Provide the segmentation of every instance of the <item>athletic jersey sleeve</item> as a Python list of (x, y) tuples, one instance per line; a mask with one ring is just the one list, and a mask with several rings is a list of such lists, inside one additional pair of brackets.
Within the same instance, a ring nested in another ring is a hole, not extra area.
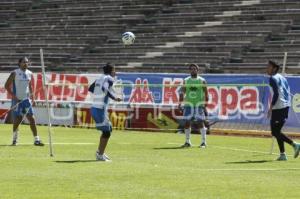
[(95, 87), (95, 82), (97, 81), (95, 81), (89, 86), (88, 90), (89, 92), (94, 93)]
[(29, 71), (29, 75), (31, 79), (33, 78), (33, 74), (32, 71), (27, 70)]
[(199, 78), (202, 83), (205, 83), (206, 82), (204, 78), (199, 76), (198, 78)]
[(112, 89), (113, 83), (114, 83), (113, 79), (109, 77), (110, 78), (107, 78), (103, 84), (102, 89), (103, 92), (107, 93), (107, 94), (111, 99), (115, 100), (116, 98), (115, 94)]
[(273, 107), (275, 105), (277, 101), (279, 96), (278, 87), (274, 79), (274, 78), (271, 77), (269, 82), (271, 87), (273, 91), (272, 103)]

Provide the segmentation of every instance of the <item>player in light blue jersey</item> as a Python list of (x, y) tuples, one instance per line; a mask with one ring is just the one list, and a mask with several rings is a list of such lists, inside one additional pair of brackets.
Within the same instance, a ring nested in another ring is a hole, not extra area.
[(114, 81), (115, 71), (115, 67), (108, 63), (103, 68), (104, 75), (102, 75), (89, 87), (89, 91), (93, 94), (93, 103), (91, 109), (91, 114), (96, 124), (97, 129), (102, 132), (99, 143), (98, 149), (96, 153), (96, 160), (103, 161), (110, 161), (109, 157), (104, 153), (109, 139), (111, 135), (112, 130), (112, 126), (108, 116), (108, 104), (110, 98), (116, 101), (121, 101), (122, 99), (116, 96), (112, 88)]
[(280, 151), (280, 155), (277, 160), (279, 161), (283, 161), (287, 160), (287, 155), (286, 157), (285, 151), (284, 142), (288, 143), (295, 149), (294, 158), (298, 157), (300, 149), (300, 145), (292, 140), (284, 134), (281, 131), (285, 123), (288, 118), (289, 108), (291, 104), (290, 88), (288, 82), (285, 77), (278, 73), (280, 66), (273, 61), (269, 61), (267, 70), (267, 74), (270, 75), (270, 84), (271, 90), (273, 94), (272, 97), (272, 101), (269, 109), (268, 116), (271, 120), (271, 128), (272, 134), (277, 140)]
[(37, 131), (34, 114), (32, 106), (34, 103), (34, 99), (33, 90), (31, 85), (32, 77), (32, 72), (28, 69), (29, 61), (27, 57), (24, 57), (19, 60), (19, 68), (13, 71), (10, 75), (5, 84), (5, 87), (8, 93), (12, 96), (13, 118), (13, 138), (12, 145), (17, 145), (18, 141), (18, 128), (23, 119), (24, 116), (26, 116), (30, 124), (31, 129), (34, 137), (34, 145), (38, 146), (42, 146), (44, 145), (41, 141), (37, 133)]

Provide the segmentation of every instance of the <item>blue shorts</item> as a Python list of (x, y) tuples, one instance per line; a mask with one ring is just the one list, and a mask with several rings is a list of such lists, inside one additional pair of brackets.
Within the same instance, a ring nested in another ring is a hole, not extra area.
[(201, 122), (205, 120), (205, 117), (204, 108), (200, 106), (196, 107), (188, 106), (184, 106), (183, 117), (184, 121), (194, 121)]
[(110, 122), (108, 117), (108, 113), (106, 109), (101, 109), (93, 107), (91, 109), (91, 114), (96, 124), (96, 128), (100, 131), (104, 132), (104, 131), (108, 132), (107, 131), (111, 132), (112, 131), (112, 127), (111, 122)]
[(18, 102), (14, 100), (12, 102), (12, 107), (14, 107), (13, 112), (14, 117), (28, 115), (33, 115), (34, 112), (33, 111), (32, 105), (29, 99), (26, 99)]

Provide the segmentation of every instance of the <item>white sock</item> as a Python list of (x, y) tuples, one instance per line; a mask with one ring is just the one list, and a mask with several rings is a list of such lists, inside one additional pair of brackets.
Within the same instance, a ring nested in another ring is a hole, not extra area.
[(40, 141), (40, 140), (39, 136), (36, 136), (34, 137), (35, 141)]
[(185, 134), (186, 138), (186, 143), (191, 143), (190, 139), (191, 129), (192, 128), (187, 128), (189, 129), (184, 129)]
[(205, 143), (206, 145), (206, 137), (207, 129), (208, 128), (204, 127), (200, 129), (202, 139), (202, 143)]
[(17, 141), (18, 140), (18, 136), (19, 134), (18, 130), (16, 131), (14, 131), (13, 134), (13, 141)]

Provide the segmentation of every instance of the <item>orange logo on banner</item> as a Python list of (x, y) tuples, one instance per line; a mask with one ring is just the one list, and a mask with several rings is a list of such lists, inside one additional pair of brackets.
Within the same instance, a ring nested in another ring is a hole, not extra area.
[(125, 129), (126, 121), (126, 114), (124, 113), (120, 113), (112, 112), (110, 115), (110, 121), (112, 122), (112, 126), (117, 129), (121, 130)]
[[(90, 113), (90, 109), (84, 108), (80, 108), (82, 109), (77, 109), (76, 114), (76, 124), (82, 127), (93, 127), (95, 126), (95, 122), (92, 118), (91, 114)], [(125, 129), (127, 116), (126, 113), (122, 112), (109, 112), (109, 118), (111, 122), (113, 127), (121, 130)]]
[[(49, 100), (57, 100), (62, 101), (66, 100), (79, 101), (85, 101), (86, 98), (88, 93), (88, 77), (86, 76), (82, 76), (74, 74), (75, 75), (66, 74), (68, 75), (62, 74), (52, 73), (50, 77), (50, 79), (49, 83), (53, 85), (48, 86), (49, 94)], [(36, 81), (32, 81), (33, 85), (33, 88), (35, 88), (35, 98), (39, 100), (43, 100), (45, 99), (43, 86), (42, 81), (42, 74), (38, 73), (36, 77)]]
[(183, 81), (183, 79), (181, 78), (176, 78), (173, 80), (170, 78), (164, 78), (163, 83), (164, 87), (163, 88), (163, 96), (162, 101), (163, 99), (163, 104), (174, 104), (178, 103), (179, 99), (179, 95), (180, 85), (182, 85)]
[(132, 92), (130, 97), (129, 102), (136, 103), (152, 103), (154, 102), (154, 98), (153, 97), (152, 92), (150, 92), (148, 85), (148, 81), (147, 79), (143, 80), (143, 84), (140, 78), (138, 78), (137, 80), (136, 78), (135, 86)]

